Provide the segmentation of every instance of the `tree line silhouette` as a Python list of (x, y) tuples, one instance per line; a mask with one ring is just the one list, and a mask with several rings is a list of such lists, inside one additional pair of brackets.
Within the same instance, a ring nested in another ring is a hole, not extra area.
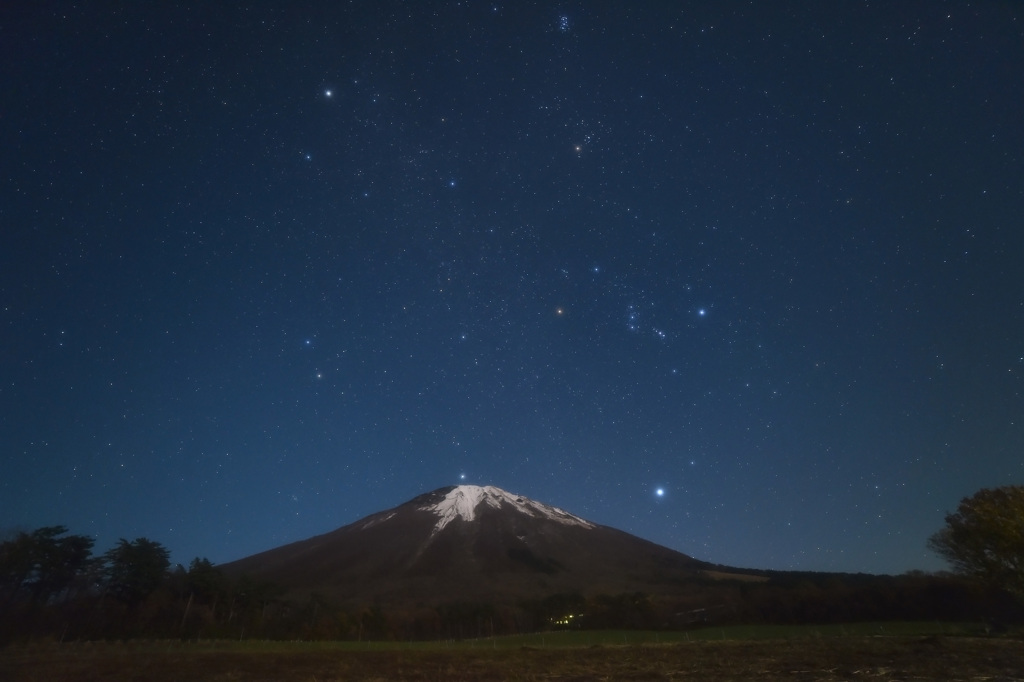
[(171, 566), (168, 549), (148, 538), (122, 539), (104, 554), (93, 556), (93, 538), (70, 534), (63, 525), (17, 533), (0, 544), (0, 643), (35, 638), (66, 640), (117, 638), (222, 638), (396, 640), (460, 639), (558, 629), (673, 629), (735, 623), (821, 623), (878, 620), (923, 620), (1021, 622), (1021, 603), (1002, 591), (954, 576), (914, 573), (897, 576), (749, 571), (743, 580), (709, 576), (684, 578), (672, 595), (624, 594), (608, 595), (554, 594), (534, 600), (501, 599), (435, 604), (343, 603), (322, 593), (287, 599), (283, 587), (227, 573), (204, 558), (195, 558), (186, 566)]
[(94, 540), (87, 536), (69, 535), (65, 526), (47, 526), (31, 532), (19, 532), (0, 544), (0, 642), (35, 637), (83, 639), (199, 635), (202, 623), (223, 621), (233, 627), (210, 634), (242, 636), (254, 613), (264, 609), (281, 590), (243, 578), (230, 580), (206, 558), (195, 558), (187, 567), (171, 567), (168, 550), (159, 543), (146, 538), (120, 539), (113, 548), (98, 556), (92, 554)]

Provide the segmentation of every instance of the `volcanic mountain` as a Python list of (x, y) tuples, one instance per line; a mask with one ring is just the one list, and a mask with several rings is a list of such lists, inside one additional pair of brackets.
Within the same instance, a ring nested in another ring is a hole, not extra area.
[(508, 600), (538, 598), (556, 593), (615, 594), (631, 592), (670, 593), (710, 566), (675, 551), (612, 528), (596, 524), (565, 511), (497, 488), (464, 485), (439, 489), (325, 534), (274, 549), (224, 565), (225, 572), (279, 584), (294, 598), (319, 593), (345, 603), (438, 603), (473, 599)]

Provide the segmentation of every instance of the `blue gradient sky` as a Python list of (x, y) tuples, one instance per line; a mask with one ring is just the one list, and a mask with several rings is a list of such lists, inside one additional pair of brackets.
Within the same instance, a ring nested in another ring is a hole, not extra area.
[(1024, 15), (1016, 2), (745, 3), (260, 3), (238, 10), (211, 4), (41, 3), (0, 11), (0, 504), (0, 531), (62, 523), (106, 549), (119, 538), (144, 536), (165, 544), (179, 563), (201, 555), (219, 563), (335, 528), (434, 488), (463, 482), (499, 486), (712, 562), (759, 568), (889, 572), (942, 567), (924, 544), (959, 500), (981, 487), (1024, 482), (1024, 228)]

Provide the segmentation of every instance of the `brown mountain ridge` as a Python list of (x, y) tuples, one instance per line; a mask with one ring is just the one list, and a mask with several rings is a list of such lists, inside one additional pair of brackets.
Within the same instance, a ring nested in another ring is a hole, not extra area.
[(710, 564), (610, 527), (596, 524), (562, 510), (491, 486), (464, 485), (437, 489), (388, 510), (376, 513), (333, 531), (244, 558), (223, 566), (226, 572), (280, 585), (289, 597), (302, 598), (316, 592), (341, 603), (426, 604), (479, 600), (507, 602), (564, 593), (589, 595), (641, 592), (666, 595), (676, 593), (695, 577), (709, 575)]

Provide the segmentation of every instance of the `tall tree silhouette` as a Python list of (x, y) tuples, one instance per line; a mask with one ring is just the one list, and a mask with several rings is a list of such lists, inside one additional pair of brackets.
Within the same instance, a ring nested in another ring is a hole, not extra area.
[(45, 603), (64, 593), (90, 562), (93, 539), (85, 536), (75, 535), (64, 535), (69, 531), (66, 527), (60, 525), (40, 528), (30, 533), (20, 532), (12, 539), (0, 544), (0, 588), (10, 602), (26, 598), (39, 603)]
[(136, 606), (159, 587), (164, 580), (170, 565), (168, 550), (159, 543), (141, 537), (131, 542), (122, 538), (117, 545), (104, 555), (104, 575), (108, 592), (131, 607)]

